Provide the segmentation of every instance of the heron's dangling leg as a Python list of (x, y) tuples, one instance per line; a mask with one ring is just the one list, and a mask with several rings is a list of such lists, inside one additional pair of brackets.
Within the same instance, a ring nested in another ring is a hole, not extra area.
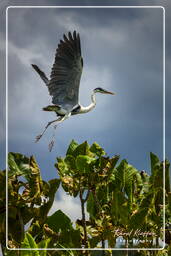
[(62, 117), (59, 117), (62, 119), (58, 120), (60, 119), (55, 120), (59, 122), (55, 125), (55, 130), (56, 128), (56, 126), (60, 123), (64, 121), (70, 117), (71, 116), (71, 112), (68, 113)]
[(62, 122), (70, 117), (71, 113), (70, 113), (66, 114), (66, 115), (61, 117), (61, 116), (57, 119), (50, 122), (48, 122), (48, 123), (43, 131), (40, 135), (36, 136), (36, 138), (35, 142), (38, 142), (45, 132), (50, 125), (55, 122), (59, 122), (56, 124), (58, 124)]
[(43, 131), (40, 135), (36, 136), (35, 142), (38, 142), (45, 132), (49, 126), (53, 123), (57, 121), (60, 121), (61, 119), (61, 117), (56, 120), (52, 120), (54, 121), (48, 122), (48, 123)]

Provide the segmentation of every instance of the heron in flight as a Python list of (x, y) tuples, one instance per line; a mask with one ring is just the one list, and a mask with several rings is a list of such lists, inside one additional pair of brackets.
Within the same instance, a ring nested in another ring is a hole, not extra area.
[(55, 124), (58, 124), (69, 118), (72, 115), (81, 114), (86, 113), (90, 111), (94, 108), (96, 104), (95, 93), (109, 94), (114, 95), (114, 93), (106, 90), (100, 87), (94, 89), (91, 95), (91, 104), (86, 107), (82, 106), (79, 102), (79, 88), (80, 82), (83, 66), (83, 60), (81, 52), (81, 47), (79, 34), (74, 31), (72, 35), (70, 31), (67, 37), (64, 33), (63, 38), (58, 45), (56, 52), (55, 59), (51, 72), (50, 79), (48, 79), (44, 72), (40, 70), (38, 66), (33, 64), (31, 65), (34, 69), (39, 75), (46, 85), (49, 91), (49, 93), (52, 97), (52, 101), (53, 105), (49, 105), (43, 108), (44, 111), (51, 111), (55, 112), (58, 118), (48, 123), (42, 133), (36, 137), (36, 142), (41, 138), (48, 127), (53, 123), (58, 122)]

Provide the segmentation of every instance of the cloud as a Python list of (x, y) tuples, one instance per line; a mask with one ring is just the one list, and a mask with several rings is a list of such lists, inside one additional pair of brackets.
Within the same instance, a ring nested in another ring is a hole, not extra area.
[(14, 58), (18, 58), (21, 63), (22, 64), (26, 66), (27, 66), (31, 63), (32, 63), (33, 58), (34, 59), (40, 59), (45, 63), (46, 63), (44, 59), (43, 54), (39, 53), (38, 54), (36, 50), (35, 50), (33, 46), (31, 48), (23, 49), (19, 47), (18, 47), (11, 42), (9, 42), (8, 45), (8, 50), (10, 55), (14, 55)]
[[(56, 199), (49, 213), (49, 216), (53, 214), (56, 211), (60, 209), (61, 210), (70, 218), (73, 223), (78, 219), (82, 219), (81, 208), (81, 203), (78, 201), (79, 200), (74, 198), (69, 195), (67, 195), (67, 193), (63, 191), (61, 191), (60, 194), (60, 199)], [(86, 216), (88, 219), (88, 215), (86, 211)]]
[[(56, 119), (54, 114), (43, 112), (42, 107), (52, 103), (46, 87), (35, 72), (31, 69), (30, 64), (35, 62), (48, 76), (54, 60), (55, 50), (61, 36), (69, 30), (77, 29), (80, 33), (84, 60), (84, 68), (81, 81), (80, 92), (80, 104), (89, 105), (91, 90), (100, 86), (115, 92), (117, 96), (97, 95), (97, 107), (89, 114), (74, 116), (67, 120), (57, 128), (55, 149), (58, 155), (63, 155), (70, 141), (74, 138), (80, 142), (87, 140), (91, 143), (95, 140), (104, 146), (111, 155), (113, 148), (119, 153), (130, 156), (135, 155), (133, 160), (137, 163), (138, 156), (143, 155), (140, 165), (144, 162), (146, 148), (142, 146), (149, 143), (149, 148), (153, 148), (161, 154), (162, 150), (158, 144), (154, 144), (155, 138), (161, 136), (162, 110), (162, 14), (161, 9), (116, 9), (74, 9), (9, 9), (9, 128), (10, 140), (13, 149), (22, 148), (26, 151), (28, 147), (31, 153), (31, 141), (42, 130), (48, 121)], [(53, 126), (47, 132), (40, 142), (33, 147), (35, 153), (35, 148), (43, 154), (48, 151), (47, 142), (52, 137)], [(49, 158), (49, 163), (56, 153), (54, 151)], [(136, 145), (137, 137), (141, 146)], [(134, 150), (139, 147), (139, 151)]]

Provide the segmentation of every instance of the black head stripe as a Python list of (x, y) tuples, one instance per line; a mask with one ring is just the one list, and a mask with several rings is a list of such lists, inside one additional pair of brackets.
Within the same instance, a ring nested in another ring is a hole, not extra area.
[(104, 90), (100, 87), (96, 87), (98, 88), (95, 88), (95, 90)]

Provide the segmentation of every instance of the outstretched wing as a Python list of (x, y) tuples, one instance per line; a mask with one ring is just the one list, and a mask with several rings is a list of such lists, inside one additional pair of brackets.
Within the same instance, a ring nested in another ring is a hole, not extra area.
[(53, 65), (51, 73), (50, 80), (48, 84), (49, 92), (52, 97), (52, 103), (58, 105), (67, 110), (72, 110), (73, 107), (78, 104), (79, 88), (80, 80), (82, 72), (83, 64), (83, 60), (81, 54), (81, 50), (80, 39), (79, 34), (74, 31), (72, 35), (69, 31), (68, 36), (64, 35), (62, 41), (61, 39), (56, 52), (55, 61)]

